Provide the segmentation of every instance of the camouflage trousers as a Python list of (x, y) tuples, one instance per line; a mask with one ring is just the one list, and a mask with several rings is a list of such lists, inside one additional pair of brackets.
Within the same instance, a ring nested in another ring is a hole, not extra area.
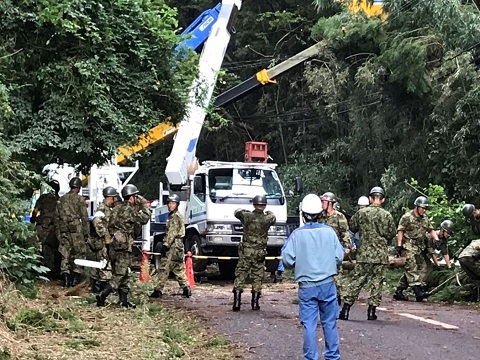
[(340, 265), (340, 267), (337, 271), (337, 275), (334, 276), (334, 281), (336, 286), (337, 292), (337, 298), (338, 298), (342, 299), (344, 288), (345, 276), (344, 276), (342, 267)]
[(235, 271), (234, 289), (239, 290), (243, 290), (247, 279), (249, 276), (252, 283), (252, 290), (259, 293), (262, 289), (262, 281), (264, 276), (265, 266), (265, 250), (256, 250), (247, 248), (239, 252), (239, 259)]
[(37, 235), (41, 245), (42, 261), (42, 265), (50, 269), (48, 276), (53, 279), (53, 278), (57, 278), (60, 274), (60, 268), (61, 256), (58, 249), (60, 245), (56, 236), (54, 227), (50, 227), (46, 229), (38, 225), (37, 230)]
[[(94, 268), (92, 268), (91, 273), (91, 278), (92, 278), (99, 281), (108, 281), (112, 278), (112, 274), (110, 270)], [(95, 261), (101, 261), (108, 258), (107, 248), (105, 246), (102, 250), (94, 252), (94, 257)]]
[(60, 269), (62, 273), (68, 273), (73, 272), (81, 274), (83, 272), (82, 268), (74, 264), (74, 259), (85, 259), (86, 251), (86, 243), (82, 233), (73, 233), (67, 232), (69, 233), (61, 233), (59, 241), (59, 247), (58, 249), (62, 257)]
[(131, 253), (127, 251), (111, 251), (110, 254), (112, 270), (112, 277), (110, 283), (114, 290), (121, 290), (126, 293), (128, 293), (130, 289), (130, 283), (129, 268), (131, 264)]
[[(186, 268), (184, 260), (174, 259), (167, 253), (167, 256), (161, 258), (156, 278), (154, 280), (155, 290), (162, 291), (167, 281), (171, 272), (181, 288), (185, 287), (189, 285), (186, 275)], [(182, 255), (183, 258), (183, 252)]]
[(352, 306), (358, 298), (360, 292), (365, 285), (368, 287), (370, 294), (368, 301), (368, 305), (379, 306), (382, 298), (383, 288), (383, 284), (387, 267), (387, 265), (383, 264), (361, 263), (356, 263), (351, 276), (352, 281), (348, 285), (345, 290), (344, 302)]
[(466, 256), (458, 259), (462, 269), (477, 287), (480, 287), (480, 260), (476, 260), (474, 257), (470, 256)]
[(397, 286), (397, 290), (402, 291), (408, 289), (409, 286), (421, 286), (426, 284), (426, 279), (432, 267), (429, 259), (427, 255), (423, 252), (417, 252), (406, 250), (405, 253), (406, 259), (405, 263), (404, 272), (401, 277)]

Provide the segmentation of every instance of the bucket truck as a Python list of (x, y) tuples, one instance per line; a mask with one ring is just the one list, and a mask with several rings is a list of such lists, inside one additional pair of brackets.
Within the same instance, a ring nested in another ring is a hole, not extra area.
[[(185, 118), (179, 124), (174, 143), (166, 168), (169, 191), (178, 195), (181, 199), (179, 210), (184, 217), (186, 226), (185, 249), (192, 251), (193, 255), (208, 255), (207, 259), (194, 258), (194, 271), (202, 271), (211, 262), (217, 262), (219, 257), (238, 257), (238, 246), (242, 239), (242, 225), (234, 216), (234, 211), (238, 208), (253, 209), (252, 200), (255, 195), (266, 194), (269, 209), (276, 215), (277, 223), (270, 228), (268, 239), (268, 251), (270, 255), (279, 255), (286, 236), (287, 207), (284, 191), (275, 170), (276, 164), (267, 163), (267, 143), (246, 143), (245, 162), (232, 162), (206, 161), (198, 165), (195, 155), (195, 151), (206, 114), (206, 109), (212, 97), (218, 71), (220, 70), (229, 41), (233, 20), (241, 5), (241, 0), (223, 0), (218, 18), (212, 28), (199, 60), (199, 75), (190, 88), (190, 97)], [(163, 237), (168, 213), (166, 205), (154, 208), (154, 221), (151, 225), (154, 251), (159, 248)], [(220, 260), (219, 265), (220, 272), (224, 274), (232, 274), (237, 261)], [(270, 270), (276, 269), (277, 261), (273, 261), (269, 264)]]

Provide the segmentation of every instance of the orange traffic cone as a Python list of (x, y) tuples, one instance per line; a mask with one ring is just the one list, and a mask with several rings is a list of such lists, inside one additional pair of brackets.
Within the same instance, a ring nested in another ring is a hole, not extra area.
[(139, 281), (141, 282), (145, 282), (150, 281), (151, 277), (150, 278), (149, 265), (149, 258), (146, 250), (143, 250), (140, 268)]
[(189, 250), (187, 253), (186, 262), (186, 275), (189, 285), (191, 288), (195, 287), (194, 273), (193, 268), (192, 254)]

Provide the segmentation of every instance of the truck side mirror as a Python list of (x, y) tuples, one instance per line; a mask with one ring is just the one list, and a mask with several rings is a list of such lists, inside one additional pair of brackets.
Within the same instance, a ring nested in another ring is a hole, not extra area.
[(303, 181), (301, 177), (296, 177), (295, 180), (295, 193), (299, 194), (303, 193)]

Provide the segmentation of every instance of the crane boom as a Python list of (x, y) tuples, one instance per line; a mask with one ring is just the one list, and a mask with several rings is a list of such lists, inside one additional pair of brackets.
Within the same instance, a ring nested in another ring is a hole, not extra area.
[(165, 172), (169, 183), (173, 186), (186, 184), (188, 180), (188, 167), (195, 163), (195, 152), (197, 143), (206, 115), (206, 109), (212, 97), (218, 72), (221, 67), (227, 47), (231, 37), (230, 32), (235, 17), (241, 6), (241, 0), (223, 0), (217, 21), (212, 27), (210, 34), (204, 46), (199, 63), (199, 75), (190, 88), (189, 97), (185, 117), (180, 123), (172, 151), (168, 160)]

